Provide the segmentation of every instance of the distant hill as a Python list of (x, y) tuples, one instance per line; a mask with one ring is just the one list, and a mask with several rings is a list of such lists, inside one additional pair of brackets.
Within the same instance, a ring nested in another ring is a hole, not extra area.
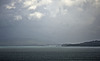
[(92, 46), (90, 47), (95, 46), (100, 46), (100, 41), (96, 40), (94, 41), (86, 42), (75, 44), (62, 44), (62, 46)]

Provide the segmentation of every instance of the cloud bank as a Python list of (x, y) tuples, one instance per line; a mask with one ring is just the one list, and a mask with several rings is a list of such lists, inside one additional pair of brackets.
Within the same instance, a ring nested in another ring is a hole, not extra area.
[(35, 43), (39, 42), (46, 43), (52, 42), (53, 43), (59, 43), (72, 42), (72, 43), (76, 42), (80, 42), (89, 40), (100, 39), (100, 17), (100, 0), (2, 0), (0, 3), (3, 3), (0, 6), (1, 10), (0, 11), (0, 40), (11, 40), (16, 39), (17, 41), (18, 42), (14, 41), (12, 42), (19, 43), (21, 39), (23, 43), (23, 40), (27, 40), (25, 42), (26, 44), (28, 39), (29, 43), (31, 42)]
[[(84, 7), (86, 3), (92, 7), (96, 7), (96, 8), (100, 7), (100, 1), (98, 0), (17, 0), (19, 1), (13, 0), (15, 1), (10, 1), (12, 2), (6, 5), (6, 9), (12, 10), (11, 9), (19, 10), (19, 9), (23, 11), (24, 10), (22, 9), (26, 9), (24, 11), (26, 11), (27, 12), (26, 17), (28, 14), (31, 18), (31, 15), (30, 14), (34, 13), (37, 12), (35, 13), (39, 12), (44, 15), (47, 16), (51, 17), (55, 17), (59, 15), (64, 15), (68, 13), (69, 12), (71, 12), (68, 10), (73, 8), (73, 7), (78, 10), (81, 11), (85, 11)], [(37, 17), (37, 18), (41, 18), (44, 16), (39, 16), (41, 17)], [(20, 5), (20, 8), (17, 6)], [(35, 14), (34, 16), (36, 17)], [(20, 16), (20, 13), (19, 14)]]

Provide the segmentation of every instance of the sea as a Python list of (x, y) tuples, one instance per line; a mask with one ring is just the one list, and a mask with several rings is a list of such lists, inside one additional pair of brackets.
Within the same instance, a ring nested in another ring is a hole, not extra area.
[(53, 47), (47, 46), (0, 46), (0, 61), (100, 61), (100, 47), (59, 47), (61, 46), (56, 47), (55, 45), (55, 47), (51, 46)]

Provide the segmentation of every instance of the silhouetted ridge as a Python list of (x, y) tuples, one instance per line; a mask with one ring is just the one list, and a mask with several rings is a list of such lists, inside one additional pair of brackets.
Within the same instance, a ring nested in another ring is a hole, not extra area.
[(87, 42), (75, 44), (62, 44), (62, 46), (100, 46), (100, 41), (96, 40), (94, 41)]

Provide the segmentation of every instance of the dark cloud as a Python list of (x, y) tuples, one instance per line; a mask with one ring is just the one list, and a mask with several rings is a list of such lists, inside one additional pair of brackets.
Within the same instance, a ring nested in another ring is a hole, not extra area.
[[(100, 39), (100, 7), (94, 6), (93, 2), (89, 3), (90, 1), (87, 2), (80, 6), (75, 4), (75, 7), (74, 5), (68, 6), (66, 6), (62, 4), (61, 7), (55, 5), (54, 7), (50, 7), (50, 5), (46, 6), (45, 5), (41, 6), (40, 6), (35, 10), (29, 10), (28, 12), (27, 8), (23, 8), (23, 6), (19, 3), (15, 4), (16, 6), (17, 7), (12, 9), (8, 9), (4, 6), (10, 4), (11, 0), (7, 1), (5, 0), (1, 0), (3, 1), (0, 1), (0, 34), (0, 45), (23, 45), (40, 44), (59, 43), (77, 43), (81, 42), (88, 41), (96, 39)], [(40, 15), (39, 13), (45, 14), (44, 15), (43, 17), (39, 19), (40, 18), (31, 17), (33, 18), (29, 19), (29, 13), (40, 12), (35, 16), (39, 16)], [(22, 19), (18, 20), (15, 20), (15, 17), (19, 15), (20, 16), (22, 16)], [(64, 12), (62, 12), (66, 9), (68, 11)], [(44, 10), (43, 7), (46, 7)], [(65, 13), (67, 14), (62, 14)], [(83, 1), (82, 2), (83, 4)], [(62, 9), (63, 8), (65, 9)]]

